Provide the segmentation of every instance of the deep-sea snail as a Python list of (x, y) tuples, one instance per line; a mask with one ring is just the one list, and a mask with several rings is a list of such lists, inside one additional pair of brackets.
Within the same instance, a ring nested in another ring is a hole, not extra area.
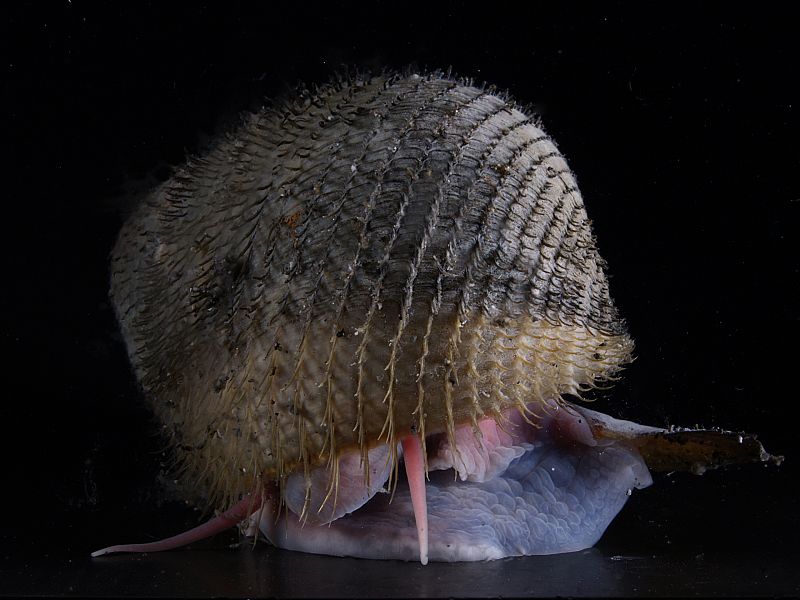
[(569, 400), (614, 377), (631, 357), (632, 343), (610, 297), (604, 269), (573, 174), (538, 122), (501, 93), (436, 73), (344, 78), (251, 114), (205, 156), (191, 159), (145, 199), (123, 228), (113, 252), (111, 294), (136, 374), (173, 446), (179, 479), (205, 504), (233, 508), (200, 529), (156, 545), (121, 546), (97, 552), (172, 548), (257, 514), (262, 532), (277, 546), (310, 552), (367, 557), (452, 561), (571, 551), (593, 546), (633, 490), (650, 484), (649, 469), (695, 471), (739, 461), (771, 459), (754, 437), (709, 430), (664, 430), (613, 419)]

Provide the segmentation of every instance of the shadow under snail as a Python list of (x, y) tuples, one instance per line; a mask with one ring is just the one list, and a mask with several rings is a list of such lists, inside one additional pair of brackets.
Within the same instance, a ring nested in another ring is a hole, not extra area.
[(173, 549), (247, 519), (276, 546), (313, 553), (408, 560), (463, 561), (575, 551), (594, 545), (634, 489), (651, 484), (650, 470), (703, 470), (735, 462), (772, 460), (754, 436), (711, 430), (666, 430), (618, 420), (570, 400), (615, 377), (630, 358), (633, 344), (614, 305), (580, 192), (565, 160), (537, 121), (502, 94), (439, 74), (391, 74), (343, 79), (252, 113), (205, 156), (191, 159), (143, 201), (122, 229), (112, 255), (111, 295), (137, 377), (171, 443), (180, 480), (209, 506), (229, 509), (196, 529), (161, 542), (113, 546), (93, 553)]

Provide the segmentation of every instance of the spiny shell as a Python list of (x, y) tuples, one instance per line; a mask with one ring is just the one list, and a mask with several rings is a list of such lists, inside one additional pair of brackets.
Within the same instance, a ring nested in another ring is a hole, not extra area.
[(453, 425), (535, 401), (544, 402), (582, 389), (612, 375), (629, 357), (632, 344), (609, 296), (607, 282), (575, 179), (553, 142), (530, 116), (493, 91), (435, 74), (341, 81), (250, 116), (205, 157), (193, 160), (149, 196), (124, 226), (113, 253), (111, 293), (137, 375), (173, 440), (185, 479), (219, 502), (250, 490), (260, 476), (281, 480), (290, 472), (334, 460), (344, 448), (360, 447), (363, 453), (380, 438), (391, 443), (407, 432), (453, 431)]

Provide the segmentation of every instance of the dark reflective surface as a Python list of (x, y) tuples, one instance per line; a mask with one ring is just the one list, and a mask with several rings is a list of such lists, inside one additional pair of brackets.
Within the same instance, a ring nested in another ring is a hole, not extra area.
[[(114, 3), (94, 8), (75, 2), (9, 7), (0, 23), (4, 149), (3, 230), (0, 236), (0, 341), (3, 351), (0, 454), (4, 508), (0, 512), (0, 595), (147, 596), (600, 596), (604, 595), (763, 596), (800, 595), (796, 396), (800, 206), (800, 131), (795, 17), (768, 6), (661, 10), (631, 5), (577, 8), (449, 2), (437, 5), (264, 3), (252, 8), (195, 4), (191, 10), (144, 3)], [(597, 394), (596, 410), (654, 425), (715, 426), (756, 433), (769, 452), (788, 457), (780, 468), (751, 465), (703, 475), (658, 476), (653, 487), (636, 493), (595, 549), (575, 554), (457, 565), (401, 563), (315, 557), (258, 546), (230, 549), (235, 533), (171, 554), (88, 559), (88, 552), (108, 544), (158, 539), (197, 523), (198, 515), (174, 500), (161, 439), (136, 388), (107, 298), (109, 253), (134, 192), (164, 179), (188, 152), (196, 153), (238, 113), (299, 80), (323, 82), (343, 64), (365, 67), (453, 67), (456, 73), (497, 84), (536, 110), (576, 173), (610, 276), (611, 291), (637, 343), (637, 358), (610, 392)]]
[(430, 564), (426, 567), (413, 563), (335, 558), (288, 552), (261, 545), (253, 549), (249, 545), (235, 549), (198, 549), (142, 556), (118, 556), (92, 560), (85, 555), (71, 559), (50, 558), (33, 561), (13, 561), (2, 570), (4, 594), (21, 595), (215, 597), (221, 596), (338, 597), (345, 598), (378, 597), (621, 596), (768, 596), (800, 594), (800, 581), (796, 569), (800, 554), (755, 553), (746, 548), (722, 553), (708, 552), (692, 556), (684, 552), (644, 556), (611, 554), (598, 547), (568, 555), (518, 558), (482, 563)]
[[(376, 561), (318, 556), (278, 550), (260, 541), (255, 547), (234, 530), (185, 550), (145, 555), (121, 555), (90, 559), (89, 552), (106, 543), (125, 541), (143, 541), (171, 534), (196, 522), (198, 514), (175, 503), (165, 503), (157, 513), (129, 504), (116, 513), (110, 510), (44, 514), (5, 532), (2, 541), (1, 592), (13, 595), (224, 597), (261, 596), (300, 597), (343, 597), (656, 596), (788, 596), (800, 594), (798, 507), (784, 478), (795, 472), (753, 466), (728, 472), (709, 473), (701, 478), (689, 475), (657, 478), (654, 487), (636, 493), (595, 549), (563, 555), (507, 559), (493, 562), (450, 564)], [(752, 496), (748, 501), (738, 497), (741, 492)]]

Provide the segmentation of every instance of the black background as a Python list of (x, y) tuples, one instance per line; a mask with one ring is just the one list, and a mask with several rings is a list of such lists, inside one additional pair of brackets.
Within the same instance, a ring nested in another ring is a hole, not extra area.
[[(166, 10), (157, 3), (87, 4), (77, 1), (5, 8), (2, 18), (3, 207), (0, 291), (3, 357), (2, 440), (3, 515), (0, 593), (204, 595), (414, 595), (785, 594), (800, 592), (797, 489), (798, 255), (800, 144), (796, 17), (771, 6), (606, 4), (602, 6), (484, 3), (198, 3)], [(119, 557), (89, 562), (87, 552), (110, 543), (168, 535), (197, 520), (197, 514), (170, 498), (168, 481), (160, 472), (161, 442), (138, 393), (107, 297), (109, 252), (132, 198), (236, 121), (237, 115), (301, 81), (323, 83), (337, 70), (409, 67), (446, 70), (500, 87), (536, 110), (576, 174), (611, 277), (611, 290), (637, 344), (636, 360), (593, 408), (653, 425), (713, 426), (756, 433), (770, 452), (787, 456), (781, 468), (750, 465), (707, 474), (658, 476), (654, 486), (635, 495), (594, 550), (562, 557), (511, 559), (483, 565), (419, 565), (310, 557), (266, 548), (227, 550), (235, 535), (165, 557)]]

